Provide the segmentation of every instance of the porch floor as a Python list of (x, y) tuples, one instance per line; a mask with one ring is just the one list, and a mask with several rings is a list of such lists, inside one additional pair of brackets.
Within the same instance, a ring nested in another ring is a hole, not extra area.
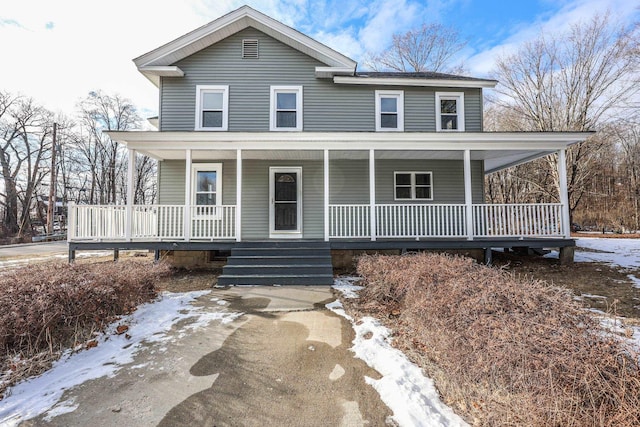
[[(430, 238), (421, 240), (411, 239), (379, 239), (375, 241), (364, 239), (332, 240), (326, 243), (331, 250), (397, 250), (406, 251), (430, 249), (435, 250), (485, 250), (484, 260), (487, 264), (491, 262), (491, 248), (509, 249), (518, 248), (545, 249), (556, 248), (565, 253), (565, 262), (572, 262), (575, 239), (557, 238), (476, 238), (472, 240), (453, 238)], [(161, 251), (203, 251), (220, 250), (229, 251), (235, 248), (248, 245), (276, 249), (280, 247), (284, 248), (293, 242), (289, 240), (262, 240), (237, 242), (233, 241), (127, 241), (111, 240), (107, 241), (75, 241), (69, 242), (69, 261), (74, 261), (76, 251), (83, 250), (154, 250), (157, 254)], [(298, 244), (324, 242), (319, 239), (315, 240), (301, 239), (294, 242)]]

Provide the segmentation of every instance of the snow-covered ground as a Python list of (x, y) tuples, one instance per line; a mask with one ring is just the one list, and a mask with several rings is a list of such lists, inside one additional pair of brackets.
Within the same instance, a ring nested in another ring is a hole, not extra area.
[[(640, 269), (640, 239), (629, 239), (621, 238), (617, 239), (611, 238), (589, 238), (584, 237), (576, 239), (575, 262), (600, 262), (605, 263), (625, 269)], [(558, 251), (553, 251), (545, 256), (553, 259), (558, 257)]]
[[(374, 318), (366, 317), (356, 322), (345, 312), (340, 302), (336, 301), (326, 305), (329, 309), (346, 318), (351, 322), (356, 335), (351, 350), (361, 359), (381, 374), (382, 378), (378, 380), (366, 378), (367, 383), (373, 386), (379, 393), (383, 401), (394, 413), (393, 418), (399, 426), (466, 426), (465, 421), (453, 412), (453, 410), (441, 401), (433, 380), (423, 375), (421, 368), (409, 361), (405, 354), (391, 346), (390, 331)], [(358, 278), (342, 278), (335, 281), (334, 288), (340, 291), (345, 298), (357, 297), (357, 291), (363, 288), (352, 284)]]
[[(42, 375), (23, 382), (9, 389), (7, 396), (0, 403), (0, 426), (15, 426), (28, 419), (44, 414), (49, 418), (68, 412), (74, 411), (77, 407), (73, 402), (59, 402), (65, 390), (90, 380), (102, 377), (113, 377), (124, 365), (132, 363), (136, 354), (143, 348), (144, 343), (167, 342), (179, 338), (190, 331), (208, 324), (215, 319), (224, 323), (232, 321), (243, 313), (230, 313), (222, 309), (224, 301), (212, 298), (222, 308), (218, 311), (209, 309), (205, 310), (192, 304), (197, 299), (206, 296), (210, 291), (183, 293), (163, 293), (158, 301), (140, 306), (133, 314), (124, 317), (112, 325), (108, 331), (97, 338), (98, 345), (88, 350), (75, 353), (68, 352), (47, 371)], [(115, 330), (118, 325), (127, 325), (129, 328), (126, 334), (116, 335)], [(178, 324), (182, 325), (177, 334), (169, 335), (169, 331)], [(134, 366), (129, 369), (141, 368)]]
[[(25, 266), (37, 262), (42, 262), (66, 260), (68, 259), (68, 254), (49, 254), (49, 255), (29, 257), (18, 258), (0, 259), (0, 271), (4, 268), (13, 268)], [(87, 258), (109, 256), (113, 254), (113, 251), (99, 251), (93, 252), (81, 251), (76, 254), (76, 258)]]
[[(12, 426), (41, 414), (51, 417), (77, 409), (73, 402), (59, 402), (65, 390), (94, 378), (112, 376), (125, 365), (132, 363), (136, 354), (143, 348), (143, 344), (178, 339), (189, 331), (207, 324), (216, 319), (225, 322), (234, 320), (241, 313), (229, 313), (222, 308), (224, 302), (219, 300), (221, 307), (219, 311), (209, 309), (205, 311), (193, 304), (196, 299), (206, 297), (207, 292), (191, 292), (178, 294), (165, 293), (159, 301), (141, 306), (136, 312), (111, 326), (114, 330), (120, 323), (128, 325), (130, 338), (108, 332), (98, 339), (98, 346), (89, 350), (66, 355), (50, 370), (41, 376), (24, 382), (12, 388), (8, 396), (0, 402), (0, 426)], [(420, 368), (413, 364), (398, 350), (391, 347), (390, 331), (373, 318), (366, 318), (356, 324), (346, 315), (339, 301), (326, 305), (333, 311), (351, 320), (356, 334), (352, 349), (354, 354), (380, 373), (382, 378), (378, 380), (367, 378), (367, 382), (378, 391), (382, 399), (394, 412), (393, 418), (401, 426), (427, 425), (432, 426), (459, 426), (467, 424), (441, 401), (431, 379), (424, 377)], [(636, 285), (640, 284), (640, 255), (640, 240), (628, 239), (579, 238), (576, 262), (605, 262), (625, 270)], [(352, 285), (356, 278), (337, 279), (334, 286), (346, 297), (355, 297), (360, 287)], [(633, 332), (636, 343), (640, 346), (640, 327)], [(169, 331), (178, 324), (182, 325), (178, 334), (169, 335)], [(594, 252), (580, 251), (580, 247), (588, 248)]]
[[(580, 262), (603, 262), (626, 269), (640, 269), (640, 239), (588, 238), (579, 238), (577, 241), (577, 249), (575, 255), (575, 261)], [(579, 248), (585, 248), (592, 251), (583, 251)]]

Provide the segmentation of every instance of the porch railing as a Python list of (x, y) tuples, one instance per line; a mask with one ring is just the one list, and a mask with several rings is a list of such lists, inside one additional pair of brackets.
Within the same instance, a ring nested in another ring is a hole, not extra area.
[(462, 237), (466, 236), (465, 217), (465, 205), (461, 204), (380, 204), (376, 206), (376, 232), (377, 236), (382, 238), (423, 237)]
[(329, 205), (329, 238), (366, 238), (370, 237), (370, 205), (366, 204), (360, 204), (356, 205)]
[[(465, 204), (376, 204), (375, 208), (376, 220), (376, 236), (382, 238), (460, 238), (469, 236), (466, 219), (467, 213)], [(543, 204), (473, 204), (473, 228), (471, 237), (564, 237), (564, 228), (562, 222), (562, 204), (547, 203)], [(370, 206), (366, 204), (352, 205), (329, 205), (329, 238), (370, 238)]]
[[(70, 205), (68, 232), (68, 240), (122, 240), (127, 238), (126, 222), (127, 214), (127, 208), (123, 205)], [(130, 239), (135, 240), (186, 240), (184, 215), (185, 211), (185, 205), (133, 205), (131, 215), (131, 228)], [(194, 240), (235, 239), (236, 208), (234, 204), (220, 206), (189, 206), (188, 236)]]
[[(375, 235), (380, 238), (432, 238), (541, 237), (564, 237), (566, 224), (562, 222), (562, 205), (554, 203), (538, 204), (476, 204), (472, 206), (472, 231), (467, 230), (467, 207), (461, 204), (375, 204)], [(236, 239), (236, 205), (206, 206), (190, 206), (186, 211), (188, 216), (185, 222), (185, 205), (135, 205), (131, 207), (131, 228), (127, 230), (128, 211), (126, 206), (84, 205), (69, 206), (68, 239), (74, 240), (191, 240)], [(371, 206), (367, 204), (329, 204), (329, 239), (349, 238), (354, 239), (366, 239), (371, 237)]]
[(556, 203), (544, 203), (542, 204), (483, 204), (473, 206), (474, 218), (474, 236), (487, 237), (563, 237), (562, 220), (562, 204)]

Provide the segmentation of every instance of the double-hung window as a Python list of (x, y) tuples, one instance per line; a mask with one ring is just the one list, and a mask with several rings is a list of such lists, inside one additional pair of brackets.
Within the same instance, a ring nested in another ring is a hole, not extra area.
[(226, 131), (228, 128), (228, 102), (229, 86), (198, 85), (196, 88), (196, 117), (195, 130)]
[(303, 113), (302, 109), (303, 101), (303, 91), (302, 86), (271, 86), (271, 90), (270, 103), (271, 107), (270, 118), (270, 131), (302, 131), (303, 127)]
[(464, 131), (464, 125), (465, 121), (464, 114), (464, 92), (436, 92), (436, 131)]
[(404, 131), (404, 106), (403, 91), (395, 91), (377, 90), (375, 93), (376, 100), (375, 106), (376, 124), (376, 131)]
[(215, 214), (215, 209), (206, 207), (222, 205), (222, 163), (194, 163), (192, 166), (192, 185), (193, 189), (192, 196), (192, 204), (196, 206), (196, 215), (206, 215)]
[(394, 178), (395, 192), (394, 196), (395, 200), (433, 200), (433, 189), (432, 172), (394, 172)]

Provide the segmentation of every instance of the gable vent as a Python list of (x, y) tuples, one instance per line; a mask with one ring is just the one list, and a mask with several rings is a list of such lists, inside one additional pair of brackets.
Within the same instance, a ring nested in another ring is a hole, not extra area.
[(242, 39), (242, 59), (258, 59), (258, 39)]

